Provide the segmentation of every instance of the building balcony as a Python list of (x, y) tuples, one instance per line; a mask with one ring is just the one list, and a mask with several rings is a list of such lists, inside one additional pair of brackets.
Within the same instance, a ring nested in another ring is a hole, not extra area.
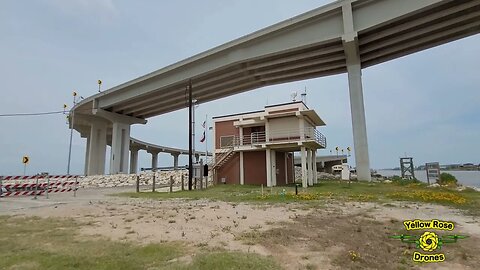
[(295, 129), (270, 132), (254, 132), (248, 135), (238, 136), (239, 135), (221, 136), (221, 148), (233, 148), (237, 150), (264, 147), (264, 146), (279, 145), (294, 144), (298, 145), (306, 143), (307, 144), (314, 144), (318, 148), (326, 148), (326, 137), (320, 132), (314, 128), (306, 128), (303, 130)]

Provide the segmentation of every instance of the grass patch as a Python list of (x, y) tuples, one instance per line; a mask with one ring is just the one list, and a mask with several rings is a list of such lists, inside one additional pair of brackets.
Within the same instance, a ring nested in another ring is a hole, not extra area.
[(0, 253), (3, 257), (0, 261), (0, 269), (125, 269), (143, 269), (151, 267), (160, 267), (166, 265), (168, 261), (182, 255), (184, 251), (182, 246), (174, 243), (168, 244), (154, 244), (143, 246), (139, 246), (129, 243), (116, 242), (99, 238), (94, 238), (79, 240), (78, 233), (79, 225), (72, 220), (4, 217), (0, 218), (2, 226), (0, 233)]
[(283, 269), (270, 257), (264, 257), (251, 253), (229, 252), (219, 251), (221, 252), (217, 252), (205, 253), (195, 257), (192, 263), (184, 268), (177, 268), (180, 269), (188, 269), (199, 270), (203, 269), (207, 270), (250, 270), (254, 269), (258, 270), (262, 270)]
[(117, 242), (98, 237), (80, 237), (78, 230), (83, 225), (73, 220), (31, 217), (25, 218), (0, 216), (0, 222), (2, 226), (0, 232), (0, 269), (49, 269), (53, 270), (68, 269), (101, 269), (105, 270), (156, 269), (277, 269), (281, 268), (270, 258), (254, 254), (223, 252), (214, 251), (195, 255), (193, 261), (188, 264), (176, 259), (192, 252), (184, 244), (176, 242), (152, 244), (142, 246), (129, 242)]
[(292, 202), (313, 203), (317, 208), (319, 203), (329, 200), (334, 200), (368, 202), (377, 202), (388, 203), (392, 201), (403, 201), (424, 202), (433, 203), (456, 207), (460, 209), (469, 210), (474, 214), (480, 214), (480, 192), (477, 192), (472, 189), (466, 189), (462, 191), (457, 191), (456, 189), (443, 187), (427, 187), (426, 184), (412, 180), (398, 180), (391, 183), (351, 182), (353, 183), (337, 181), (322, 181), (313, 187), (307, 189), (299, 188), (299, 194), (295, 196), (295, 187), (291, 185), (283, 187), (263, 188), (263, 195), (261, 187), (245, 185), (218, 185), (205, 190), (185, 191), (181, 191), (170, 193), (151, 192), (145, 193), (123, 193), (118, 195), (136, 198), (146, 198), (164, 200), (173, 198), (196, 199), (206, 199), (224, 201), (235, 203), (240, 202), (267, 203), (294, 203)]

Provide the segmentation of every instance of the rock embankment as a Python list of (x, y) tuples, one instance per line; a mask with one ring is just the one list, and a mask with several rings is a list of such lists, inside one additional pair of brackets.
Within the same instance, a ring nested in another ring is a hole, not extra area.
[[(90, 188), (95, 187), (104, 188), (128, 186), (136, 186), (137, 174), (117, 174), (115, 175), (105, 175), (83, 176), (78, 176), (78, 180), (79, 182), (78, 187), (85, 188)], [(157, 186), (164, 186), (170, 184), (170, 179), (173, 178), (173, 187), (181, 187), (182, 177), (183, 177), (184, 187), (187, 187), (188, 183), (188, 170), (177, 170), (175, 171), (163, 171), (155, 172), (155, 182)], [(152, 185), (154, 176), (154, 172), (143, 172), (138, 174), (140, 185)], [(32, 184), (36, 184), (37, 179), (29, 179), (27, 180), (3, 180), (1, 185)], [(71, 178), (67, 179), (50, 179), (50, 184), (63, 184), (73, 186), (68, 184), (75, 181), (75, 178)], [(46, 184), (48, 180), (47, 178), (38, 179), (38, 182), (40, 184)]]

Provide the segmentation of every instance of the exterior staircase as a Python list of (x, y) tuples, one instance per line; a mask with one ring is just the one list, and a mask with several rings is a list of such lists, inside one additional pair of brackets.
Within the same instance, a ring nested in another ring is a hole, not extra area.
[[(216, 171), (229, 161), (231, 157), (233, 157), (235, 153), (234, 150), (234, 146), (232, 141), (232, 144), (224, 147), (221, 151), (215, 154), (215, 158), (211, 160), (208, 164), (209, 169), (212, 173), (213, 176), (214, 174), (214, 180), (216, 177)], [(216, 182), (215, 179), (214, 182)]]
[(213, 169), (217, 169), (224, 165), (234, 154), (233, 148), (229, 148), (228, 151), (222, 152), (218, 158), (214, 162), (211, 167)]

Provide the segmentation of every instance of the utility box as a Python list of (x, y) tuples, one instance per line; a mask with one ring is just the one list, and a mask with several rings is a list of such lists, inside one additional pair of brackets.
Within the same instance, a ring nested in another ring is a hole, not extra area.
[(349, 165), (345, 163), (346, 164), (342, 164), (341, 179), (344, 180), (350, 180), (350, 170)]

